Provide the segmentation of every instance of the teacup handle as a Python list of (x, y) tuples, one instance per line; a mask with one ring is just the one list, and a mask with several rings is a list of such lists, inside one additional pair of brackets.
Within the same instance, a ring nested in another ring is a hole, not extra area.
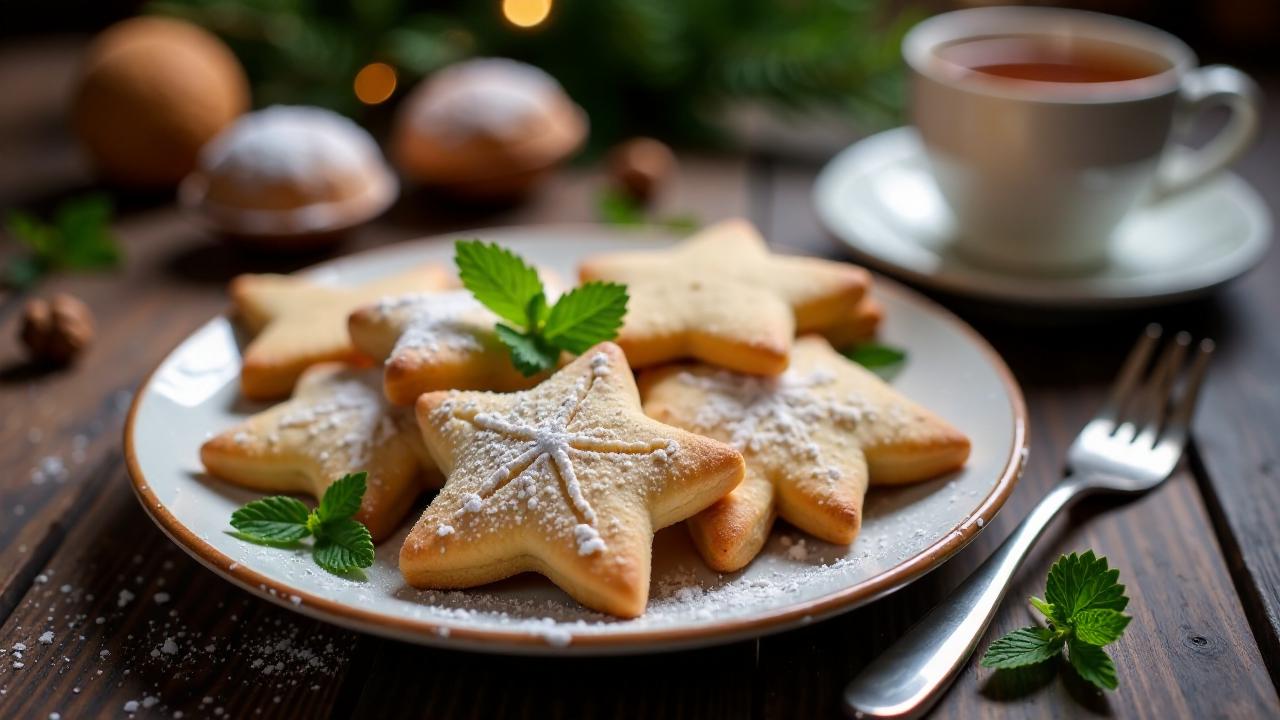
[(1235, 68), (1223, 65), (1213, 65), (1196, 69), (1188, 73), (1183, 80), (1174, 122), (1174, 136), (1186, 135), (1197, 115), (1209, 107), (1224, 104), (1232, 113), (1226, 126), (1204, 146), (1197, 150), (1176, 146), (1168, 148), (1154, 180), (1149, 201), (1157, 202), (1198, 186), (1238, 159), (1252, 142), (1258, 130), (1261, 102), (1258, 87), (1250, 77)]

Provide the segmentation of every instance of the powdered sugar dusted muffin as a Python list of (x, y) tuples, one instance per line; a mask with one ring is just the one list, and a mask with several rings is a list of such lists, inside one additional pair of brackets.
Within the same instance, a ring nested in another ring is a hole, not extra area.
[(394, 132), (393, 157), (406, 176), (425, 185), (449, 189), (469, 196), (494, 197), (517, 195), (529, 190), (545, 172), (579, 148), (587, 134), (586, 114), (567, 96), (557, 80), (536, 67), (509, 59), (483, 58), (456, 63), (426, 78), (401, 105)]
[(217, 228), (241, 237), (287, 237), (329, 233), (362, 223), (385, 210), (397, 195), (397, 183), (373, 137), (354, 122), (332, 111), (306, 106), (274, 106), (243, 116), (202, 148), (197, 169), (183, 184), (183, 200), (200, 208)]

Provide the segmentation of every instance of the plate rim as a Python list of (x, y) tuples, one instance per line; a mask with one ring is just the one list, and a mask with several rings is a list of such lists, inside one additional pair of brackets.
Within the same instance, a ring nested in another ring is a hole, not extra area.
[(917, 132), (911, 125), (904, 125), (865, 136), (841, 150), (825, 164), (814, 181), (809, 197), (823, 231), (846, 252), (862, 262), (920, 285), (956, 295), (992, 302), (1033, 304), (1038, 307), (1087, 310), (1131, 309), (1159, 306), (1203, 296), (1243, 276), (1261, 264), (1271, 247), (1272, 217), (1268, 206), (1249, 182), (1230, 170), (1224, 170), (1209, 182), (1224, 183), (1239, 200), (1250, 226), (1254, 229), (1238, 250), (1222, 257), (1229, 259), (1224, 269), (1208, 282), (1164, 284), (1162, 288), (1147, 292), (1129, 291), (1087, 295), (1078, 287), (1057, 285), (1057, 289), (1041, 292), (1029, 291), (1024, 287), (982, 283), (983, 277), (1003, 277), (1015, 280), (1017, 276), (979, 268), (979, 274), (950, 272), (931, 273), (902, 264), (872, 252), (857, 232), (845, 233), (838, 231), (827, 210), (829, 203), (824, 198), (835, 197), (836, 171), (853, 162), (852, 158), (864, 144), (874, 141), (886, 142), (897, 136), (907, 136)]
[[(418, 618), (389, 616), (313, 594), (240, 564), (191, 531), (157, 498), (142, 470), (134, 440), (138, 412), (156, 373), (182, 344), (212, 323), (229, 320), (224, 313), (214, 316), (184, 336), (145, 375), (133, 397), (124, 426), (123, 449), (131, 487), (145, 512), (170, 540), (218, 576), (255, 595), (294, 612), (346, 628), (403, 641), (446, 648), (508, 654), (617, 655), (662, 652), (698, 646), (710, 646), (780, 632), (852, 610), (898, 590), (944, 564), (978, 535), (1004, 505), (1025, 469), (1029, 446), (1029, 420), (1022, 389), (999, 353), (977, 331), (949, 310), (900, 283), (879, 275), (874, 279), (878, 290), (906, 296), (960, 331), (975, 345), (999, 377), (1008, 397), (1013, 420), (1013, 438), (1000, 475), (988, 494), (967, 516), (937, 541), (872, 578), (813, 599), (755, 615), (681, 628), (650, 628), (612, 633), (572, 633), (568, 645), (552, 645), (545, 637), (525, 630), (480, 629)], [(391, 252), (412, 244), (441, 243), (462, 234), (490, 236), (532, 230), (544, 232), (560, 229), (617, 231), (607, 226), (578, 223), (494, 227), (424, 236), (327, 260), (296, 271), (300, 274), (322, 272), (361, 256)]]

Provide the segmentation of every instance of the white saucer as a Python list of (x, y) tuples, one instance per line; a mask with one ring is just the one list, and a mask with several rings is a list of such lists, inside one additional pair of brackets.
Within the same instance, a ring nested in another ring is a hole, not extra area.
[(1262, 260), (1271, 242), (1271, 217), (1264, 202), (1244, 180), (1227, 172), (1199, 188), (1157, 205), (1140, 207), (1119, 227), (1109, 263), (1093, 273), (1067, 276), (1016, 275), (976, 265), (957, 255), (953, 247), (954, 221), (930, 174), (916, 130), (905, 126), (869, 137), (840, 152), (819, 174), (813, 196), (818, 215), (826, 228), (864, 262), (927, 286), (962, 295), (1042, 306), (1081, 307), (1145, 307), (1185, 299), (1207, 292), (1247, 272)]

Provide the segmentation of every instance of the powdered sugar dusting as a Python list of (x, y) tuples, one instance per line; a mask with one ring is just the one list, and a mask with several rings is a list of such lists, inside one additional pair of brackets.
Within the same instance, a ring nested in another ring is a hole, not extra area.
[(437, 353), (442, 351), (465, 352), (478, 352), (484, 349), (486, 340), (493, 337), (493, 328), (498, 319), (479, 303), (469, 291), (461, 290), (429, 293), (417, 293), (384, 298), (374, 306), (377, 320), (392, 322), (400, 326), (400, 335), (388, 360), (411, 351)]
[(504, 138), (522, 138), (532, 123), (549, 121), (546, 116), (564, 94), (557, 80), (537, 67), (505, 58), (479, 58), (454, 64), (435, 73), (406, 105), (414, 115), (412, 121), (416, 127), (439, 137), (460, 142), (476, 135)]

